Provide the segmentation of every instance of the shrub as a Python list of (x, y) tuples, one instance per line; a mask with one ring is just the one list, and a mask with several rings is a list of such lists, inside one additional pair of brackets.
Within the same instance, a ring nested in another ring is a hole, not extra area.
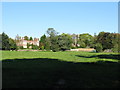
[(36, 45), (32, 45), (32, 49), (36, 49), (36, 50), (40, 48)]
[(19, 49), (23, 49), (23, 46), (19, 46)]
[(42, 46), (41, 49), (44, 50), (44, 46)]
[(71, 49), (77, 49), (77, 47), (73, 47), (72, 45)]

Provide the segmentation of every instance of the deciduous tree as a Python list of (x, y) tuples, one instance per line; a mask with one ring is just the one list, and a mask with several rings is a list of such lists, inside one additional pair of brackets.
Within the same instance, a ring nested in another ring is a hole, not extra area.
[(58, 38), (58, 32), (55, 31), (54, 28), (48, 28), (47, 33), (49, 36), (50, 40), (50, 44), (51, 50), (55, 52), (58, 51), (59, 51)]
[(24, 36), (24, 40), (29, 40), (29, 37), (28, 36)]
[(62, 33), (64, 34), (59, 35), (58, 37), (59, 49), (63, 51), (68, 50), (71, 48), (72, 44), (72, 37), (68, 34)]
[(103, 50), (108, 49), (109, 49), (113, 48), (112, 37), (111, 33), (107, 32), (100, 32), (97, 37), (97, 43), (100, 43), (102, 45), (103, 49)]
[(94, 47), (92, 46), (94, 41), (94, 40), (93, 36), (87, 33), (83, 34), (81, 34), (79, 35), (79, 39), (78, 43), (80, 44), (80, 47)]

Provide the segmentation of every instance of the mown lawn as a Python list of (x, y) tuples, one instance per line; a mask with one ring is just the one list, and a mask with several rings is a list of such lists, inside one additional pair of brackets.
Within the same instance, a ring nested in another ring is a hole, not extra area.
[(120, 56), (120, 54), (114, 53), (100, 53), (84, 52), (68, 52), (70, 51), (62, 52), (45, 52), (37, 51), (39, 52), (35, 51), (31, 52), (33, 51), (3, 51), (2, 54), (2, 60), (9, 59), (27, 59), (32, 58), (30, 59), (35, 58), (46, 58), (55, 59), (59, 59), (61, 61), (76, 62), (93, 62), (102, 61), (100, 60), (105, 61), (109, 61), (118, 62), (120, 57), (119, 54)]
[(2, 77), (2, 82), (3, 88), (115, 88), (119, 87), (120, 81), (119, 77), (120, 73), (119, 74), (120, 58), (120, 54), (114, 53), (100, 53), (80, 52), (43, 52), (19, 51), (2, 51)]

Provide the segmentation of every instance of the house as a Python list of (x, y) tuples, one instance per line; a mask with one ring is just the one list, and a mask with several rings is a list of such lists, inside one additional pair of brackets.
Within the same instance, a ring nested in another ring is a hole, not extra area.
[[(39, 38), (34, 38), (34, 40), (24, 40), (24, 37), (22, 37), (22, 40), (21, 38), (17, 44), (17, 46), (23, 46), (23, 48), (27, 48), (27, 44), (33, 45), (31, 44), (39, 46)], [(30, 46), (30, 48), (31, 48), (31, 47)]]

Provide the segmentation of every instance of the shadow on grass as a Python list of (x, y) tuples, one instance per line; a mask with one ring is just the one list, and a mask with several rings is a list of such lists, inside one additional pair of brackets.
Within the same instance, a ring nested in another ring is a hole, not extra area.
[(75, 55), (79, 57), (90, 58), (95, 58), (98, 57), (96, 58), (107, 59), (111, 59), (120, 60), (120, 54), (115, 55), (113, 54), (105, 55), (107, 54), (101, 54), (103, 55), (99, 55), (87, 56)]
[(111, 63), (105, 62), (99, 63), (76, 63), (61, 61), (57, 59), (43, 58), (35, 58), (31, 59), (16, 59), (12, 60), (12, 59), (2, 61), (2, 81), (3, 89), (6, 88), (106, 88), (104, 87), (110, 88), (119, 87), (120, 81), (118, 78), (119, 74), (119, 70), (118, 68), (120, 64), (120, 63)]

